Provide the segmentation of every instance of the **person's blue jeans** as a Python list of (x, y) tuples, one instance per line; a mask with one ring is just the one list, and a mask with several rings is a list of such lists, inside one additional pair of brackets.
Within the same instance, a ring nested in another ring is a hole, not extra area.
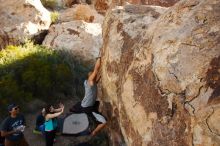
[(38, 127), (37, 128), (38, 131), (41, 131), (42, 135), (45, 136), (45, 125), (43, 125), (45, 124), (41, 125)]

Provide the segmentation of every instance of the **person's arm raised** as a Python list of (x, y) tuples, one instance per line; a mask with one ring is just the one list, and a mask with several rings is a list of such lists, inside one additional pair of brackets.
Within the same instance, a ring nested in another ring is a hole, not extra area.
[(65, 106), (61, 103), (60, 102), (59, 106), (60, 107), (52, 110), (57, 113), (57, 112), (61, 112), (63, 107)]
[(58, 117), (59, 116), (63, 113), (64, 109), (63, 107), (62, 110), (59, 112), (52, 114), (47, 114), (45, 118), (47, 119), (45, 120), (47, 120)]
[(101, 57), (99, 57), (96, 62), (94, 69), (92, 73), (89, 77), (88, 80), (91, 86), (92, 85), (93, 85), (99, 70), (101, 65)]

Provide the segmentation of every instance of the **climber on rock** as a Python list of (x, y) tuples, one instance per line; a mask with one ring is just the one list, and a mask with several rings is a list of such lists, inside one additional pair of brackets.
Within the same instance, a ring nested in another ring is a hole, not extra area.
[(98, 57), (93, 71), (88, 73), (88, 77), (87, 80), (84, 81), (85, 94), (83, 100), (80, 102), (79, 102), (71, 108), (70, 107), (70, 112), (79, 113), (85, 112), (86, 113), (96, 110), (93, 108), (97, 108), (99, 106), (99, 102), (97, 100), (96, 102), (97, 96), (97, 84), (100, 79), (100, 76), (98, 76), (98, 73), (100, 69), (101, 63), (101, 57)]

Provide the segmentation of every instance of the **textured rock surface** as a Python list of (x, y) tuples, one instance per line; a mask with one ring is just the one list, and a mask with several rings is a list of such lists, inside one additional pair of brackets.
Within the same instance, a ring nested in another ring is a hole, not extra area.
[(43, 45), (56, 49), (60, 49), (67, 52), (67, 53), (72, 55), (79, 59), (83, 59), (84, 61), (88, 61), (92, 63), (94, 61), (95, 57), (98, 57), (100, 46), (101, 48), (102, 42), (102, 33), (101, 24), (97, 23), (87, 23), (83, 21), (70, 21), (72, 22), (67, 22), (54, 25), (50, 26), (49, 32), (45, 39), (43, 43)]
[(7, 38), (7, 44), (15, 44), (21, 42), (26, 38), (29, 38), (35, 34), (42, 30), (48, 29), (51, 22), (50, 18), (50, 14), (42, 5), (40, 1), (41, 0), (10, 0), (6, 1), (4, 0), (0, 0), (0, 20), (1, 33), (1, 38)]
[(71, 7), (76, 4), (92, 4), (92, 0), (63, 0), (63, 2), (64, 6), (69, 7)]
[(134, 4), (150, 5), (154, 5), (163, 6), (167, 7), (172, 6), (177, 2), (181, 0), (128, 0), (129, 3)]
[(168, 7), (173, 5), (180, 0), (95, 0), (94, 5), (97, 11), (101, 13), (105, 13), (106, 11), (109, 7), (120, 6), (124, 5), (128, 3), (132, 4), (147, 5), (152, 5)]
[(100, 13), (104, 14), (108, 9), (111, 3), (109, 1), (105, 0), (95, 0), (94, 5), (95, 9)]
[[(138, 99), (144, 97), (146, 93), (137, 97), (134, 94), (134, 89), (141, 91), (140, 94), (142, 94), (141, 90), (150, 91), (151, 89), (144, 89), (146, 85), (141, 82), (142, 78), (142, 75), (138, 73), (134, 74), (134, 78), (141, 88), (137, 89), (137, 85), (132, 85), (135, 83), (132, 79), (132, 75), (128, 75), (130, 71), (129, 66), (136, 60), (133, 56), (139, 51), (133, 46), (137, 43), (142, 40), (144, 35), (143, 33), (155, 19), (156, 20), (167, 8), (144, 6), (136, 6), (128, 5), (124, 7), (126, 8), (120, 7), (107, 14), (103, 27), (103, 39), (104, 37), (103, 48), (102, 80), (103, 92), (103, 113), (105, 113), (109, 119), (109, 130), (113, 133), (111, 136), (112, 145), (119, 146), (125, 141), (129, 145), (140, 146), (144, 143), (151, 141), (151, 135), (152, 129), (151, 129), (154, 119), (157, 118), (157, 114), (152, 111), (149, 116), (144, 108), (145, 106), (140, 105)], [(148, 104), (156, 103), (158, 105), (164, 101), (159, 101), (159, 98), (158, 93), (154, 93), (157, 90), (152, 88), (151, 86), (153, 94), (157, 95), (157, 99), (153, 99)], [(140, 64), (149, 64), (150, 58), (147, 60)], [(149, 78), (153, 78), (152, 74), (149, 73)], [(125, 139), (119, 137), (119, 135), (123, 135)], [(153, 95), (148, 99), (150, 101)], [(148, 74), (144, 75), (148, 77)], [(129, 77), (126, 82), (126, 78)], [(132, 73), (135, 71), (135, 68)]]
[[(109, 128), (113, 145), (117, 146), (124, 142), (130, 146), (157, 146), (161, 145), (166, 146), (218, 146), (220, 143), (219, 123), (220, 105), (220, 17), (220, 1), (216, 0), (182, 0), (164, 13), (164, 9), (158, 7), (132, 6), (121, 7), (108, 13), (104, 22), (103, 35), (104, 38), (102, 54), (102, 110), (109, 119)], [(121, 135), (121, 138), (115, 138)]]
[(9, 43), (9, 39), (7, 35), (4, 31), (0, 29), (0, 50), (5, 48), (8, 44)]
[(75, 5), (71, 8), (69, 8), (65, 10), (60, 12), (59, 19), (60, 22), (66, 22), (76, 20), (83, 20), (87, 22), (102, 23), (104, 19), (105, 18), (101, 15), (97, 13), (97, 11), (90, 6), (88, 5)]

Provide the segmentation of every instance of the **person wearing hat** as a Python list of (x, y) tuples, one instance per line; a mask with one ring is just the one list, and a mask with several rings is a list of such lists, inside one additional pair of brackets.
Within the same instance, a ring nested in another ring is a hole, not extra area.
[(14, 104), (10, 104), (8, 107), (8, 111), (10, 115), (3, 121), (3, 124), (1, 129), (1, 133), (5, 138), (5, 146), (28, 146), (28, 144), (26, 140), (25, 139), (23, 132), (24, 132), (25, 124), (25, 120), (24, 116), (20, 114), (19, 107), (18, 105)]

